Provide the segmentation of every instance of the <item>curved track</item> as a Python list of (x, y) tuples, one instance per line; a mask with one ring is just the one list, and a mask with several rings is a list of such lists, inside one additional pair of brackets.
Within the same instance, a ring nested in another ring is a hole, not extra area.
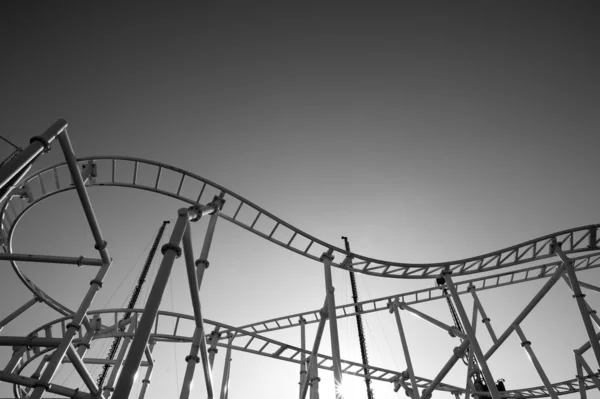
[[(555, 249), (558, 244), (565, 254), (578, 254), (573, 259), (575, 271), (600, 267), (598, 224), (561, 231), (493, 252), (455, 261), (421, 264), (386, 261), (349, 252), (321, 240), (295, 227), (233, 192), (199, 176), (165, 164), (135, 158), (99, 156), (82, 158), (78, 160), (88, 187), (122, 187), (144, 190), (177, 199), (192, 205), (208, 203), (215, 195), (223, 195), (227, 203), (218, 216), (284, 248), (319, 263), (322, 252), (332, 251), (335, 259), (333, 266), (374, 276), (404, 279), (432, 279), (444, 272), (452, 272), (452, 276), (471, 276), (479, 273), (484, 276), (456, 282), (459, 294), (467, 293), (469, 288), (488, 289), (548, 277), (559, 268), (560, 263), (555, 260), (540, 264), (544, 260), (556, 257)], [(59, 164), (42, 170), (28, 177), (11, 195), (0, 210), (0, 235), (6, 252), (11, 253), (14, 234), (21, 218), (33, 207), (48, 198), (73, 189), (66, 164)], [(205, 324), (221, 329), (221, 341), (229, 333), (236, 337), (232, 348), (300, 364), (301, 349), (258, 335), (264, 332), (298, 326), (301, 317), (308, 323), (319, 322), (320, 316), (318, 310), (263, 321), (240, 327), (234, 327), (204, 319)], [(12, 260), (13, 268), (23, 283), (40, 299), (65, 316), (34, 331), (28, 336), (59, 340), (60, 333), (74, 312), (45, 293), (19, 269), (17, 262)], [(362, 314), (386, 309), (390, 301), (396, 300), (408, 304), (445, 298), (440, 291), (435, 289), (426, 289), (408, 293), (365, 301), (359, 304)], [(20, 362), (19, 372), (32, 362), (52, 350), (53, 344), (27, 345)], [(549, 395), (545, 386), (506, 391), (502, 396), (535, 398)], [(157, 341), (192, 342), (191, 334), (179, 334), (175, 331), (162, 333), (155, 330), (151, 339)], [(399, 372), (370, 366), (371, 379), (392, 382), (399, 377)], [(557, 395), (578, 392), (580, 381), (575, 379), (552, 384)], [(93, 339), (115, 337), (117, 324), (103, 326)], [(345, 374), (361, 375), (364, 365), (343, 361)], [(336, 307), (337, 317), (346, 317), (356, 314), (354, 304)], [(164, 312), (159, 316), (175, 318), (177, 326), (180, 320), (193, 320), (193, 316)], [(319, 368), (332, 370), (331, 358), (319, 355)], [(441, 383), (436, 389), (460, 394), (464, 389)], [(110, 314), (117, 320), (123, 309), (88, 312), (93, 315)], [(417, 385), (423, 389), (432, 381), (417, 376)], [(586, 390), (594, 387), (592, 380), (588, 376), (582, 380)], [(16, 396), (25, 395), (26, 389), (16, 384)], [(141, 310), (136, 310), (131, 320), (136, 320)], [(500, 274), (489, 274), (498, 270)], [(220, 347), (228, 344), (219, 342)]]

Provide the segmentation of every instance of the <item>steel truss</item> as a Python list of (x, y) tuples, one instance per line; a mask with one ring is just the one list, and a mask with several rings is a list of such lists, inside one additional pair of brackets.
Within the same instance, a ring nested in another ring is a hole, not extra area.
[[(154, 360), (152, 354), (154, 346), (164, 342), (186, 342), (191, 344), (180, 398), (189, 398), (196, 365), (201, 362), (207, 397), (227, 399), (232, 351), (240, 351), (298, 364), (300, 372), (299, 398), (318, 398), (319, 370), (331, 371), (337, 387), (346, 374), (390, 383), (390, 389), (404, 389), (412, 399), (427, 398), (436, 390), (464, 396), (526, 398), (551, 397), (578, 392), (584, 399), (588, 389), (600, 389), (600, 374), (594, 371), (600, 363), (600, 332), (600, 319), (587, 301), (581, 288), (600, 292), (599, 287), (583, 282), (577, 272), (600, 267), (599, 224), (559, 232), (483, 255), (452, 262), (417, 264), (384, 261), (359, 255), (322, 241), (298, 229), (227, 189), (191, 173), (160, 163), (129, 157), (92, 157), (76, 159), (66, 130), (67, 122), (59, 119), (41, 135), (33, 137), (29, 146), (13, 156), (0, 169), (0, 184), (4, 201), (0, 210), (0, 243), (4, 251), (0, 259), (10, 262), (17, 275), (34, 297), (0, 321), (0, 330), (40, 301), (63, 315), (24, 336), (0, 336), (0, 346), (13, 346), (13, 354), (0, 374), (0, 380), (14, 384), (14, 397), (40, 398), (47, 392), (74, 398), (129, 398), (136, 373), (142, 368), (146, 369), (140, 398), (144, 397), (151, 381)], [(226, 220), (284, 248), (323, 265), (325, 283), (324, 304), (321, 309), (261, 321), (237, 327), (203, 318), (199, 295), (218, 218)], [(112, 261), (87, 192), (92, 187), (114, 186), (134, 188), (178, 199), (190, 205), (177, 211), (177, 220), (169, 241), (162, 249), (163, 257), (145, 309), (111, 309), (89, 310)], [(574, 351), (576, 379), (555, 382), (549, 380), (521, 325), (528, 315), (559, 280), (563, 280), (573, 293), (588, 338)], [(92, 259), (74, 255), (17, 254), (12, 251), (13, 236), (19, 221), (35, 204), (68, 190), (76, 190), (93, 236), (98, 258)], [(337, 319), (387, 310), (395, 317), (407, 370), (393, 370), (344, 360), (340, 351), (337, 328)], [(446, 289), (431, 288), (336, 306), (331, 271), (332, 266), (374, 276), (407, 279), (433, 279), (443, 275)], [(18, 261), (67, 264), (98, 268), (89, 289), (76, 310), (71, 310), (44, 292), (19, 269)], [(448, 361), (432, 379), (419, 376), (412, 363), (410, 345), (405, 334), (401, 316), (409, 312), (456, 337), (458, 346), (448, 352)], [(542, 386), (503, 391), (497, 387), (488, 361), (513, 333), (517, 335), (542, 381)], [(498, 336), (476, 292), (544, 278), (544, 285), (504, 331)], [(184, 255), (193, 316), (158, 310), (175, 259)], [(413, 304), (446, 299), (446, 294), (452, 300), (464, 331), (414, 308)], [(482, 375), (488, 391), (478, 391), (470, 376), (462, 387), (442, 383), (443, 378), (463, 356), (468, 357), (468, 375)], [(23, 174), (57, 139), (67, 162), (43, 169), (24, 179)], [(62, 363), (71, 363), (85, 384), (85, 391), (58, 385), (52, 380)], [(87, 354), (93, 340), (121, 338), (122, 343), (115, 359), (97, 358)], [(196, 260), (193, 253), (191, 224), (203, 217), (210, 218), (201, 252)], [(213, 366), (217, 347), (227, 348), (220, 397), (213, 382)], [(298, 346), (268, 338), (263, 333), (290, 328), (300, 328)], [(107, 385), (99, 387), (87, 368), (88, 364), (113, 365)], [(479, 315), (493, 344), (486, 349), (481, 346), (476, 332)], [(131, 179), (126, 182), (115, 180), (117, 167), (125, 163), (133, 165)], [(331, 340), (331, 357), (319, 352), (320, 342), (327, 323)], [(306, 324), (319, 323), (311, 351), (306, 346)], [(160, 184), (166, 170), (177, 179), (177, 190), (166, 190)], [(154, 186), (139, 184), (142, 169), (150, 172)], [(465, 295), (472, 296), (474, 305), (470, 319), (462, 301)], [(247, 208), (254, 215), (251, 223), (238, 218), (242, 208)], [(177, 330), (183, 320), (194, 322), (194, 332)], [(36, 372), (30, 377), (21, 375), (26, 366), (37, 364)], [(191, 182), (199, 188), (192, 198), (183, 187)], [(172, 331), (159, 326), (159, 320), (172, 319)], [(590, 365), (583, 356), (590, 348), (595, 362)], [(216, 194), (206, 202), (206, 193)], [(226, 201), (236, 205), (224, 208)], [(270, 222), (257, 224), (259, 219)]]

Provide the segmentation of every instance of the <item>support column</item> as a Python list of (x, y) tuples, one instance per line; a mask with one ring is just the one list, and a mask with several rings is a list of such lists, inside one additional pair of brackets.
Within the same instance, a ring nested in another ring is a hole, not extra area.
[(587, 399), (586, 388), (585, 381), (583, 375), (583, 370), (581, 365), (577, 359), (576, 357), (576, 373), (577, 371), (576, 377), (578, 380), (580, 399)]
[(473, 351), (485, 380), (488, 386), (489, 392), (494, 399), (500, 399), (500, 395), (486, 361), (473, 330), (455, 286), (449, 273), (443, 273), (447, 286), (451, 294), (459, 316), (470, 342), (470, 350)]
[(299, 388), (299, 397), (302, 398), (302, 389), (307, 372), (306, 363), (306, 355), (304, 352), (306, 349), (306, 343), (305, 330), (306, 320), (301, 316), (299, 320), (301, 328), (301, 350), (302, 348), (301, 357), (300, 375)]
[[(181, 390), (180, 399), (187, 399), (189, 396), (194, 375), (196, 364), (202, 359), (203, 368), (208, 398), (213, 399), (212, 372), (212, 364), (214, 360), (214, 354), (216, 351), (216, 340), (212, 346), (211, 357), (209, 358), (205, 335), (199, 295), (203, 274), (208, 265), (207, 259), (215, 228), (219, 210), (225, 202), (221, 197), (215, 197), (211, 203), (204, 209), (210, 209), (211, 215), (200, 257), (197, 261), (194, 261), (191, 232), (187, 229), (182, 238), (189, 286), (194, 314), (194, 318), (196, 326), (192, 345), (190, 349), (190, 354), (186, 358), (187, 365), (184, 379)], [(198, 216), (195, 221), (199, 220), (202, 213), (201, 211)], [(193, 268), (196, 267), (195, 274)]]
[(333, 368), (336, 399), (342, 399), (340, 390), (342, 382), (341, 359), (339, 343), (337, 320), (335, 309), (335, 304), (334, 289), (332, 281), (331, 268), (331, 263), (333, 260), (333, 250), (330, 250), (323, 254), (320, 259), (324, 263), (326, 292), (330, 331), (333, 363)]
[(221, 392), (220, 399), (228, 399), (228, 394), (230, 374), (231, 360), (231, 346), (234, 338), (233, 334), (229, 333), (228, 336), (229, 339), (225, 358), (224, 369), (222, 383), (222, 387)]
[[(311, 381), (314, 375), (313, 373), (318, 373), (318, 367), (315, 371), (312, 365), (317, 364), (317, 356), (325, 326), (326, 321), (328, 317), (327, 309), (327, 299), (320, 312), (321, 317), (318, 325), (316, 334), (308, 364), (309, 372), (307, 378), (305, 379), (301, 389), (300, 399), (305, 399), (307, 394), (309, 385), (311, 385)], [(312, 392), (311, 394), (311, 399), (312, 399)]]
[[(472, 382), (471, 377), (472, 377), (474, 364), (473, 363), (473, 352), (472, 350), (468, 352), (467, 369), (467, 374), (465, 386), (465, 399), (468, 399), (471, 391), (472, 386)], [(477, 320), (478, 308), (475, 302), (473, 305), (472, 316), (471, 320), (473, 329), (473, 334), (476, 335), (477, 325)]]
[[(427, 388), (423, 390), (421, 398), (425, 399), (429, 399), (433, 391), (442, 380), (452, 368), (458, 360), (462, 358), (464, 351), (468, 348), (470, 344), (469, 340), (464, 340), (459, 347), (454, 348), (452, 357), (448, 361), (429, 385)], [(497, 396), (493, 398), (500, 398)]]
[(220, 330), (220, 326), (216, 326), (214, 330), (211, 333), (209, 339), (210, 344), (210, 348), (208, 349), (209, 357), (209, 362), (211, 370), (212, 370), (214, 364), (214, 360), (216, 353), (218, 353), (217, 345), (220, 337), (219, 330)]
[(584, 299), (586, 295), (582, 293), (574, 268), (572, 260), (565, 255), (558, 245), (554, 245), (554, 249), (556, 253), (562, 261), (565, 267), (570, 282), (571, 288), (574, 294), (573, 296), (576, 300), (585, 328), (598, 365), (600, 365), (600, 344), (597, 338), (588, 309), (588, 307)]
[(476, 288), (474, 285), (470, 285), (467, 290), (467, 291), (471, 293), (474, 301), (474, 304), (480, 312), (482, 317), (482, 321), (486, 327), (488, 331), (493, 343), (497, 343), (497, 338), (495, 333), (490, 323), (490, 318), (486, 314), (482, 305), (476, 293)]
[[(33, 391), (31, 395), (31, 399), (40, 399), (45, 391), (49, 389), (51, 381), (57, 369), (70, 347), (73, 339), (84, 321), (87, 312), (97, 292), (102, 286), (103, 280), (111, 264), (112, 260), (107, 249), (107, 242), (104, 240), (80, 172), (77, 163), (70, 141), (65, 131), (64, 133), (59, 135), (58, 138), (65, 157), (68, 168), (70, 173), (95, 242), (95, 248), (99, 253), (102, 259), (103, 263), (94, 279), (90, 281), (90, 287), (86, 295), (83, 299), (77, 311), (68, 325), (66, 331), (63, 335), (62, 342), (53, 354), (51, 359), (40, 379), (35, 383)], [(66, 128), (66, 123), (63, 119), (63, 124), (61, 131)]]
[[(151, 381), (152, 372), (153, 372), (154, 361), (153, 358), (151, 363), (150, 360), (143, 380), (142, 381), (142, 385), (138, 399), (144, 399), (145, 395), (147, 391), (147, 388)], [(149, 345), (150, 356), (152, 354), (155, 343), (155, 341), (151, 341)]]
[(410, 355), (409, 350), (406, 339), (405, 334), (398, 309), (399, 302), (397, 298), (395, 301), (389, 303), (388, 305), (390, 313), (393, 313), (395, 317), (400, 337), (407, 366), (407, 370), (411, 381), (411, 395), (412, 399), (419, 399), (419, 394), (414, 372)]
[(537, 358), (531, 347), (531, 342), (527, 340), (525, 335), (520, 326), (516, 326), (515, 330), (521, 340), (521, 345), (526, 351), (537, 372), (549, 393), (550, 397), (553, 399), (558, 399), (558, 396), (553, 387)]
[(310, 399), (319, 399), (319, 389), (318, 391), (320, 379), (318, 376), (318, 366), (317, 362), (318, 362), (316, 357), (311, 357), (311, 362), (309, 365), (311, 371), (310, 374), (310, 379), (309, 383), (310, 387)]
[(189, 210), (184, 208), (179, 210), (178, 215), (169, 243), (162, 247), (163, 258), (156, 276), (137, 330), (124, 364), (122, 371), (115, 388), (114, 399), (128, 399), (134, 382), (134, 377), (138, 369), (151, 333), (152, 328), (155, 322), (158, 311), (171, 271), (175, 259), (181, 256), (181, 249), (179, 245), (185, 231), (188, 227), (190, 216)]

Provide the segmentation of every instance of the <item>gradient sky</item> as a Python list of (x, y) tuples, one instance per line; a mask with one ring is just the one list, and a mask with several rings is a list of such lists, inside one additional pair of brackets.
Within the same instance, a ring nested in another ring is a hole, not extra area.
[[(197, 173), (230, 189), (316, 237), (340, 246), (342, 234), (350, 237), (353, 251), (376, 258), (412, 262), (444, 261), (480, 254), (562, 229), (597, 223), (600, 80), (599, 7), (591, 2), (491, 2), (470, 4), (365, 2), (322, 3), (242, 2), (223, 4), (80, 3), (58, 1), (0, 3), (0, 134), (22, 146), (61, 116), (68, 120), (71, 140), (78, 156), (129, 155), (160, 161)], [(219, 225), (202, 293), (204, 316), (235, 325), (321, 307), (324, 294), (322, 268), (222, 221)], [(129, 291), (122, 289), (112, 296), (121, 280), (134, 282), (145, 248), (163, 219), (174, 218), (180, 203), (122, 189), (89, 190), (115, 262), (95, 307), (121, 305)], [(523, 327), (553, 382), (574, 377), (572, 350), (583, 342), (576, 307), (561, 281)], [(52, 198), (32, 211), (16, 235), (16, 250), (38, 253), (91, 254), (92, 240), (73, 194)], [(230, 397), (279, 398), (295, 396), (298, 367), (234, 352)], [(416, 374), (432, 378), (452, 352), (453, 341), (417, 320), (406, 320)], [(24, 265), (24, 269), (44, 289), (73, 308), (83, 295), (91, 272), (60, 266)], [(389, 313), (365, 316), (372, 363), (395, 369), (405, 368), (397, 331)], [(538, 282), (480, 294), (498, 331), (508, 324), (542, 284)], [(187, 346), (178, 344), (173, 361), (173, 345), (157, 351), (157, 381), (146, 398), (173, 397), (184, 373)], [(515, 338), (502, 361), (492, 364), (510, 389), (541, 384)], [(433, 283), (393, 281), (359, 276), (360, 299), (413, 290)], [(3, 264), (0, 315), (7, 314), (31, 296), (18, 282), (8, 264)], [(163, 308), (191, 312), (181, 264), (165, 296)], [(8, 334), (24, 333), (55, 317), (39, 306), (4, 331)], [(352, 321), (342, 322), (342, 357), (360, 359)], [(337, 303), (350, 302), (347, 273), (335, 270)], [(442, 302), (420, 307), (451, 323), (448, 311)], [(385, 384), (374, 385), (377, 399), (402, 397)], [(330, 373), (323, 373), (322, 398), (331, 396)], [(62, 161), (56, 145), (40, 165)], [(299, 346), (297, 331), (273, 336)], [(585, 272), (586, 281), (600, 283), (600, 271)], [(446, 381), (462, 384), (463, 366)], [(223, 355), (220, 351), (215, 368), (219, 383)], [(600, 299), (589, 294), (590, 303), (600, 306)], [(193, 390), (204, 396), (200, 381)]]

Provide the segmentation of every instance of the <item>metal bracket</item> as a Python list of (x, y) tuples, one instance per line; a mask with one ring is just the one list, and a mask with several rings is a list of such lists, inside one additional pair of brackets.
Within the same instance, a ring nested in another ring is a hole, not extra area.
[[(96, 183), (97, 171), (97, 166), (95, 162), (91, 160), (85, 164), (81, 165), (81, 174), (84, 184), (91, 183), (89, 184), (94, 184)], [(71, 179), (71, 185), (74, 185), (74, 183)]]

